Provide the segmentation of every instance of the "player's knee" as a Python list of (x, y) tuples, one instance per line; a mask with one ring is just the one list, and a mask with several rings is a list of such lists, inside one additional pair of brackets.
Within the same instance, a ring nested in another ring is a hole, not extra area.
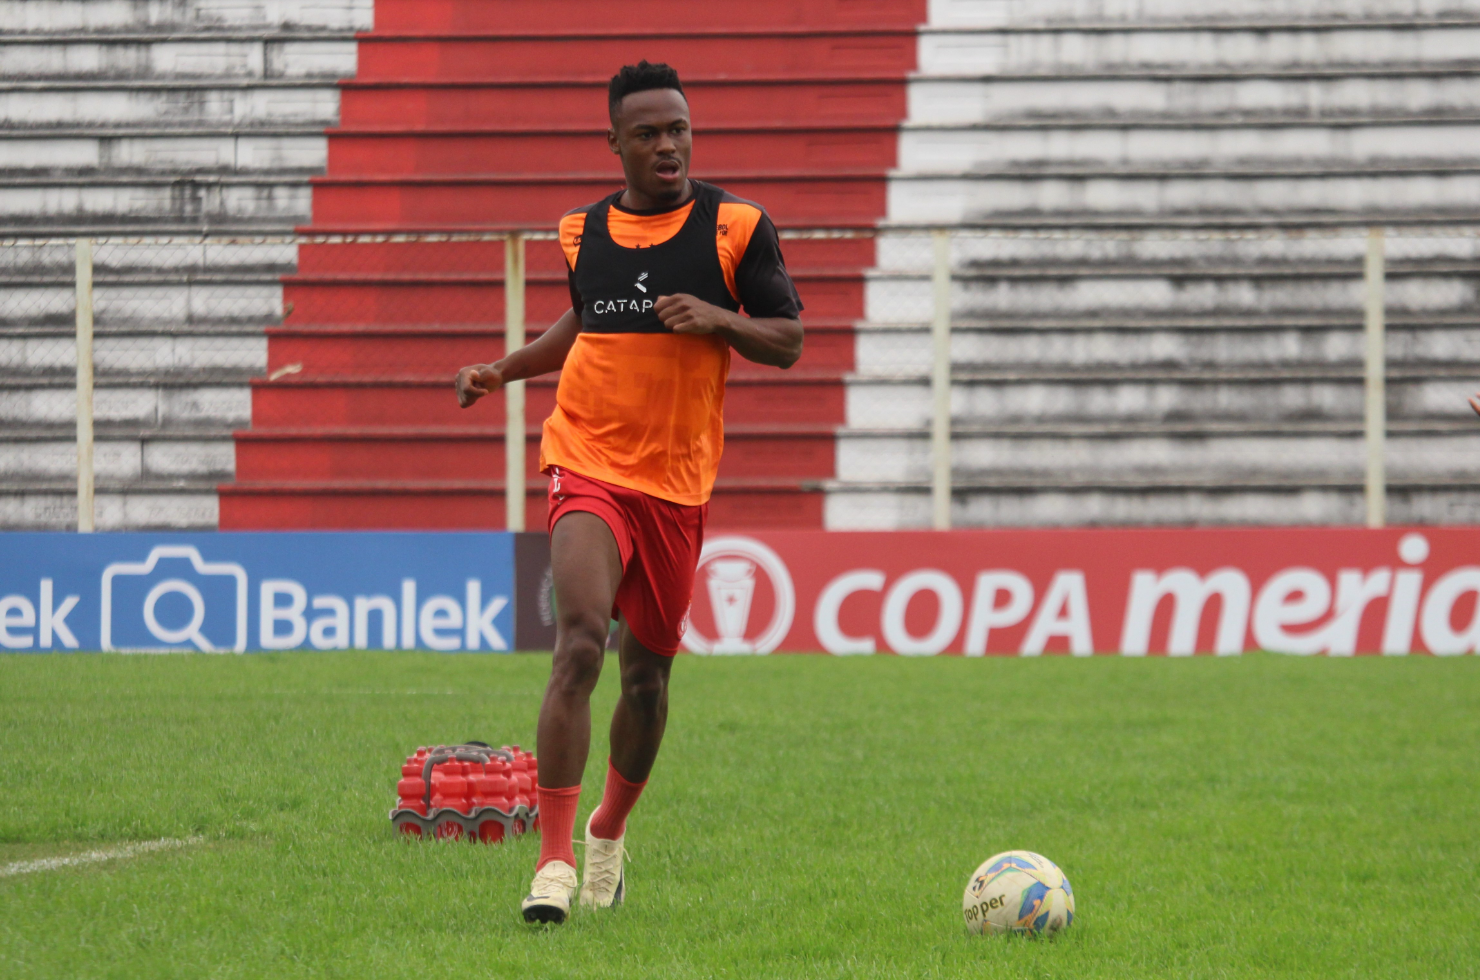
[(552, 673), (552, 684), (570, 691), (589, 691), (594, 687), (599, 676), (604, 656), (606, 623), (593, 622), (587, 623), (574, 623), (570, 629), (563, 623), (557, 640)]
[(623, 677), (623, 696), (637, 711), (645, 715), (655, 715), (661, 711), (666, 696), (667, 678), (663, 672), (649, 668), (625, 671)]

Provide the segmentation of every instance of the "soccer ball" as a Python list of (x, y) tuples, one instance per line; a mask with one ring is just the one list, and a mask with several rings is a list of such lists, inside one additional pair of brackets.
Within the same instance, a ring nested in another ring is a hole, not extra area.
[(1008, 851), (993, 856), (979, 866), (968, 881), (963, 898), (963, 915), (968, 930), (974, 933), (998, 934), (1008, 932), (1039, 934), (1052, 933), (1065, 929), (1073, 922), (1074, 898), (1069, 882), (1055, 864), (1038, 854), (1026, 851)]

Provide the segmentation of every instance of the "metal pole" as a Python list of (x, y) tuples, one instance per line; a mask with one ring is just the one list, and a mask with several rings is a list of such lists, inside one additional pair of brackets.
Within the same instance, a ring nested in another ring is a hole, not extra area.
[(1364, 275), (1365, 283), (1365, 425), (1366, 474), (1365, 483), (1366, 525), (1371, 528), (1385, 527), (1386, 513), (1385, 441), (1385, 249), (1384, 230), (1379, 227), (1369, 228)]
[(933, 360), (931, 381), (932, 399), (931, 451), (932, 467), (932, 526), (939, 530), (950, 529), (951, 519), (951, 263), (949, 230), (938, 229), (933, 232), (933, 268), (932, 272), (933, 302), (932, 340)]
[[(509, 531), (525, 531), (525, 382), (515, 381), (505, 385), (506, 409), (506, 526)], [(525, 345), (525, 240), (520, 232), (511, 232), (506, 239), (505, 293), (506, 297), (505, 330), (506, 337), (505, 350), (506, 356)]]
[(77, 525), (78, 532), (93, 532), (95, 525), (95, 511), (93, 410), (94, 394), (93, 349), (93, 241), (80, 237), (75, 243), (76, 317), (76, 357)]

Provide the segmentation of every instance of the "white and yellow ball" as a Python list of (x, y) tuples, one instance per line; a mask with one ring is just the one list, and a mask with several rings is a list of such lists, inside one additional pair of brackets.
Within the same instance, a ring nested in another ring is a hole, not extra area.
[(978, 867), (969, 880), (963, 898), (963, 913), (966, 926), (973, 933), (998, 934), (1008, 932), (1040, 934), (1054, 933), (1065, 929), (1072, 923), (1074, 915), (1074, 897), (1069, 882), (1055, 864), (1042, 856), (1029, 851), (1007, 851), (990, 857)]

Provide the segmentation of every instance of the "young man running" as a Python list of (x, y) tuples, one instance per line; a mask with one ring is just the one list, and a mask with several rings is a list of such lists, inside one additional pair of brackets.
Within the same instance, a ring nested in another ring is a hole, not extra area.
[(564, 215), (559, 239), (568, 263), (572, 308), (536, 341), (491, 365), (463, 367), (455, 384), (463, 408), (508, 382), (562, 370), (554, 413), (544, 424), (540, 469), (550, 475), (549, 516), (557, 622), (553, 667), (537, 725), (541, 854), (522, 912), (526, 922), (565, 922), (577, 885), (572, 836), (591, 728), (589, 699), (602, 667), (609, 621), (618, 618), (621, 691), (610, 726), (610, 755), (602, 801), (587, 823), (582, 905), (603, 909), (624, 897), (623, 846), (626, 819), (646, 784), (666, 727), (669, 670), (684, 631), (711, 493), (723, 444), (722, 406), (731, 348), (750, 361), (787, 368), (801, 356), (800, 301), (784, 266), (774, 226), (760, 207), (688, 177), (691, 148), (690, 110), (675, 70), (643, 61), (614, 75), (609, 86), (609, 148), (621, 158), (627, 187), (617, 194)]

